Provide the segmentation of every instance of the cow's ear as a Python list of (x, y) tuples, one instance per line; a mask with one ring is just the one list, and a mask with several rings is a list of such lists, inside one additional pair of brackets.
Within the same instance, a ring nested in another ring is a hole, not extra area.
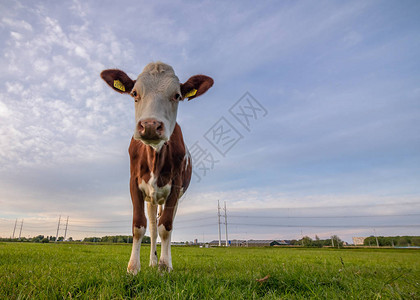
[(124, 93), (130, 93), (135, 84), (135, 80), (133, 80), (124, 72), (120, 70), (116, 69), (109, 69), (101, 72), (100, 76), (108, 85), (116, 91), (123, 94)]
[(214, 82), (213, 79), (207, 76), (203, 75), (195, 75), (191, 77), (185, 82), (186, 83), (181, 84), (181, 92), (183, 99), (188, 98), (188, 100), (190, 100), (203, 94), (212, 86)]

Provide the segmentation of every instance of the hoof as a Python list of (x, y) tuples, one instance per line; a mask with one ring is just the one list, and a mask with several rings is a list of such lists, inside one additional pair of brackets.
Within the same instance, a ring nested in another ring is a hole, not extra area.
[(172, 267), (169, 266), (164, 263), (161, 263), (160, 261), (159, 266), (159, 271), (164, 272), (168, 272), (168, 273), (172, 271)]
[(158, 263), (157, 253), (155, 252), (150, 255), (149, 267), (156, 267)]
[(149, 267), (156, 267), (157, 265), (157, 260), (150, 260), (149, 265)]
[(137, 275), (140, 270), (140, 265), (138, 264), (132, 264), (130, 262), (127, 268), (127, 273), (133, 275)]

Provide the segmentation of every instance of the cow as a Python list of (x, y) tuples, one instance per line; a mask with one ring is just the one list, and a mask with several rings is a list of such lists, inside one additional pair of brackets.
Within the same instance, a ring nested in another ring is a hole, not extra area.
[[(109, 69), (101, 72), (101, 78), (113, 89), (118, 93), (131, 95), (134, 99), (135, 117), (135, 127), (129, 148), (130, 166), (130, 191), (133, 208), (133, 221), (132, 225), (133, 239), (131, 255), (126, 272), (136, 275), (140, 270), (140, 253), (141, 241), (145, 234), (147, 223), (143, 202), (147, 202), (147, 210), (151, 243), (149, 266), (154, 267), (158, 265), (159, 270), (172, 271), (171, 246), (171, 238), (174, 220), (179, 200), (186, 191), (190, 183), (192, 171), (192, 161), (191, 156), (184, 142), (181, 129), (176, 120), (179, 101), (186, 99), (191, 100), (205, 93), (213, 84), (213, 79), (204, 75), (196, 75), (189, 78), (186, 82), (181, 84), (172, 67), (161, 62), (152, 62), (146, 66), (136, 80), (132, 80), (125, 72), (117, 69)], [(156, 247), (157, 232), (161, 240), (161, 255), (158, 263)]]

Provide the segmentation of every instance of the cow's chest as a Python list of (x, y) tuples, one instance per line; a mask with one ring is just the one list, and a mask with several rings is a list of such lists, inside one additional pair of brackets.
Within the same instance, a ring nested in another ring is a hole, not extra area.
[(144, 201), (150, 202), (154, 204), (158, 204), (161, 205), (165, 204), (166, 200), (168, 197), (170, 193), (171, 189), (171, 184), (166, 184), (165, 186), (159, 187), (157, 184), (157, 178), (153, 175), (155, 174), (151, 173), (151, 176), (148, 182), (144, 182), (146, 181), (142, 179), (139, 184), (139, 188), (143, 194)]

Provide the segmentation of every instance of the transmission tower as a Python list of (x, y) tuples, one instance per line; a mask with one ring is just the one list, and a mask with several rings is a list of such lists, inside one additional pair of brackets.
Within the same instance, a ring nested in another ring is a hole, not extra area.
[(221, 228), (220, 213), (220, 204), (218, 199), (218, 230), (219, 244), (219, 248), (221, 245)]
[(60, 214), (59, 219), (57, 229), (55, 242), (57, 243), (58, 242), (58, 238), (59, 230), (61, 220), (61, 216)]

